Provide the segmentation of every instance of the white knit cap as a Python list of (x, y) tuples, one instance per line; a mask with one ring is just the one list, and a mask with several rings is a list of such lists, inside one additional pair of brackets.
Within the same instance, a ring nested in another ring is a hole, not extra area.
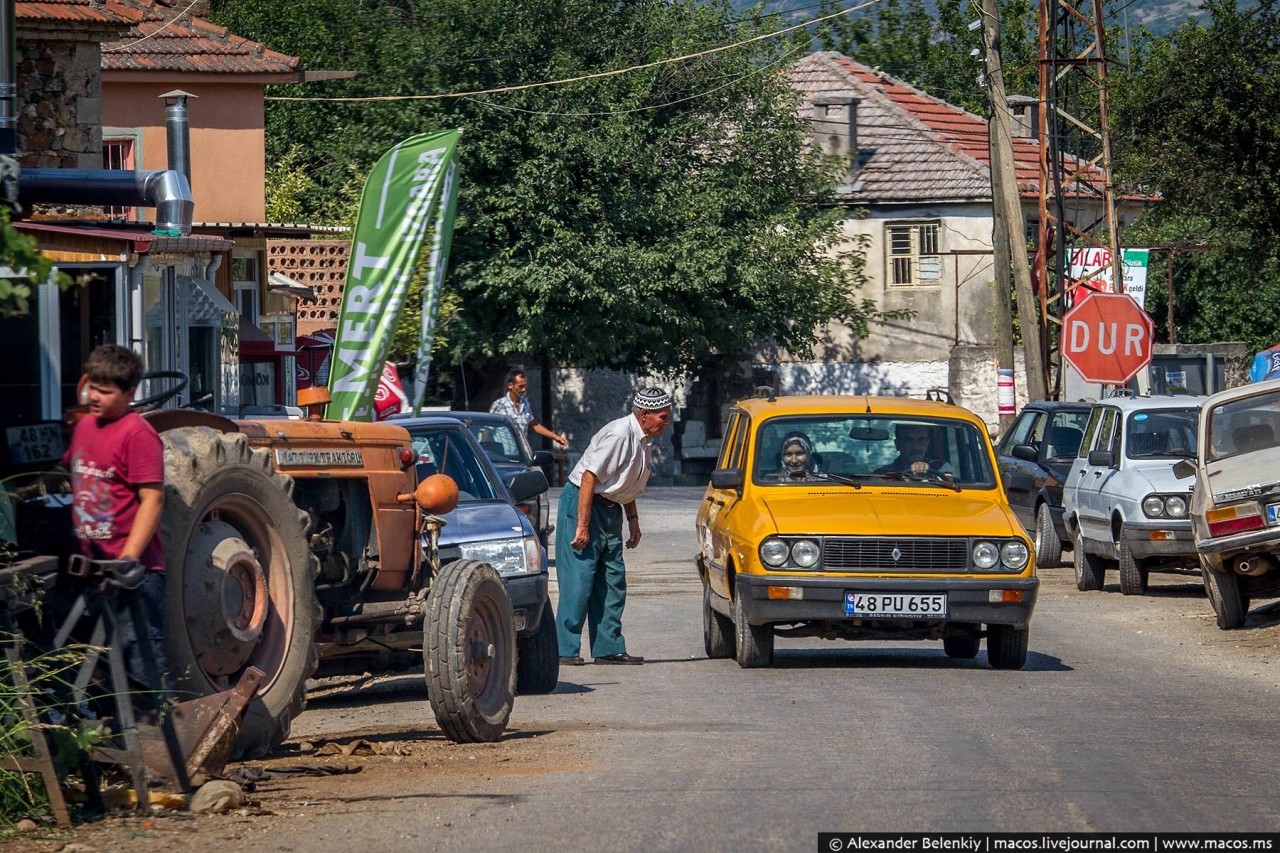
[(660, 388), (643, 388), (636, 392), (633, 404), (635, 408), (648, 411), (657, 411), (673, 407), (672, 400), (668, 393)]

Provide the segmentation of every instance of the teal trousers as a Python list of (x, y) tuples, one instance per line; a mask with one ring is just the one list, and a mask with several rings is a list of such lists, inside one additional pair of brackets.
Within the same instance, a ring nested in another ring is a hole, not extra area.
[(598, 501), (593, 502), (589, 531), (589, 541), (582, 550), (574, 550), (571, 545), (577, 529), (579, 488), (570, 482), (565, 485), (560, 496), (556, 529), (555, 566), (559, 591), (556, 624), (560, 657), (577, 657), (581, 651), (581, 637), (584, 621), (588, 628), (592, 658), (598, 658), (623, 653), (627, 647), (620, 627), (626, 596), (626, 581), (623, 557), (623, 508), (619, 505), (608, 507)]

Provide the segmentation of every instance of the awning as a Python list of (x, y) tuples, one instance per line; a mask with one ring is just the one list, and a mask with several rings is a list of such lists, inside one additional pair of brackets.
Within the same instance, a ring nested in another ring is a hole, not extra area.
[(269, 290), (296, 298), (306, 302), (317, 303), (318, 299), (314, 289), (278, 272), (270, 272), (268, 279), (268, 286)]
[(277, 350), (275, 341), (255, 325), (248, 321), (245, 317), (241, 316), (239, 320), (240, 354), (242, 360), (247, 356), (258, 358), (268, 357), (274, 358), (292, 353)]

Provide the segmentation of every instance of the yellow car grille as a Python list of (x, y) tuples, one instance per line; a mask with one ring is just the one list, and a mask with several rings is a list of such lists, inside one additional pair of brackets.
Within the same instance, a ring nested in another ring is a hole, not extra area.
[(970, 572), (969, 542), (964, 539), (864, 537), (825, 537), (823, 544), (823, 569), (831, 571), (920, 572), (925, 573)]

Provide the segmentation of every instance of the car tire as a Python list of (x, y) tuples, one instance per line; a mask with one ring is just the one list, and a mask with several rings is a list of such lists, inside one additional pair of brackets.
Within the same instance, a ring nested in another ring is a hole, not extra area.
[(987, 647), (987, 655), (990, 666), (997, 670), (1016, 670), (1024, 667), (1028, 656), (1029, 640), (1029, 628), (1000, 624), (988, 626)]
[(1062, 544), (1057, 534), (1049, 508), (1047, 504), (1041, 504), (1037, 510), (1035, 544), (1036, 567), (1041, 568), (1052, 568), (1060, 565), (1062, 557)]
[(1147, 592), (1148, 580), (1148, 571), (1133, 554), (1130, 545), (1123, 537), (1122, 530), (1122, 538), (1119, 544), (1119, 575), (1121, 592), (1125, 595), (1143, 595)]
[(976, 657), (980, 648), (980, 637), (977, 633), (950, 634), (943, 638), (944, 650), (948, 658), (957, 659), (972, 659)]
[(708, 659), (726, 659), (735, 657), (736, 646), (733, 620), (724, 616), (712, 608), (710, 603), (712, 593), (709, 586), (704, 586), (703, 608), (704, 648)]
[(748, 623), (744, 611), (742, 594), (735, 594), (733, 599), (735, 650), (735, 659), (741, 668), (758, 668), (771, 666), (773, 660), (774, 646), (774, 633), (771, 625), (754, 626)]
[(552, 693), (557, 686), (559, 673), (559, 662), (558, 639), (553, 608), (549, 600), (544, 602), (539, 629), (534, 635), (517, 639), (517, 676), (516, 687), (517, 695), (540, 695)]
[(1238, 576), (1230, 570), (1219, 572), (1213, 570), (1201, 559), (1201, 571), (1206, 592), (1215, 615), (1218, 627), (1223, 630), (1235, 630), (1243, 627), (1247, 617), (1248, 599), (1242, 593)]
[(1085, 550), (1083, 536), (1079, 530), (1076, 535), (1073, 555), (1074, 561), (1075, 576), (1077, 589), (1081, 591), (1093, 591), (1102, 589), (1105, 581), (1105, 565), (1100, 557), (1089, 553)]

